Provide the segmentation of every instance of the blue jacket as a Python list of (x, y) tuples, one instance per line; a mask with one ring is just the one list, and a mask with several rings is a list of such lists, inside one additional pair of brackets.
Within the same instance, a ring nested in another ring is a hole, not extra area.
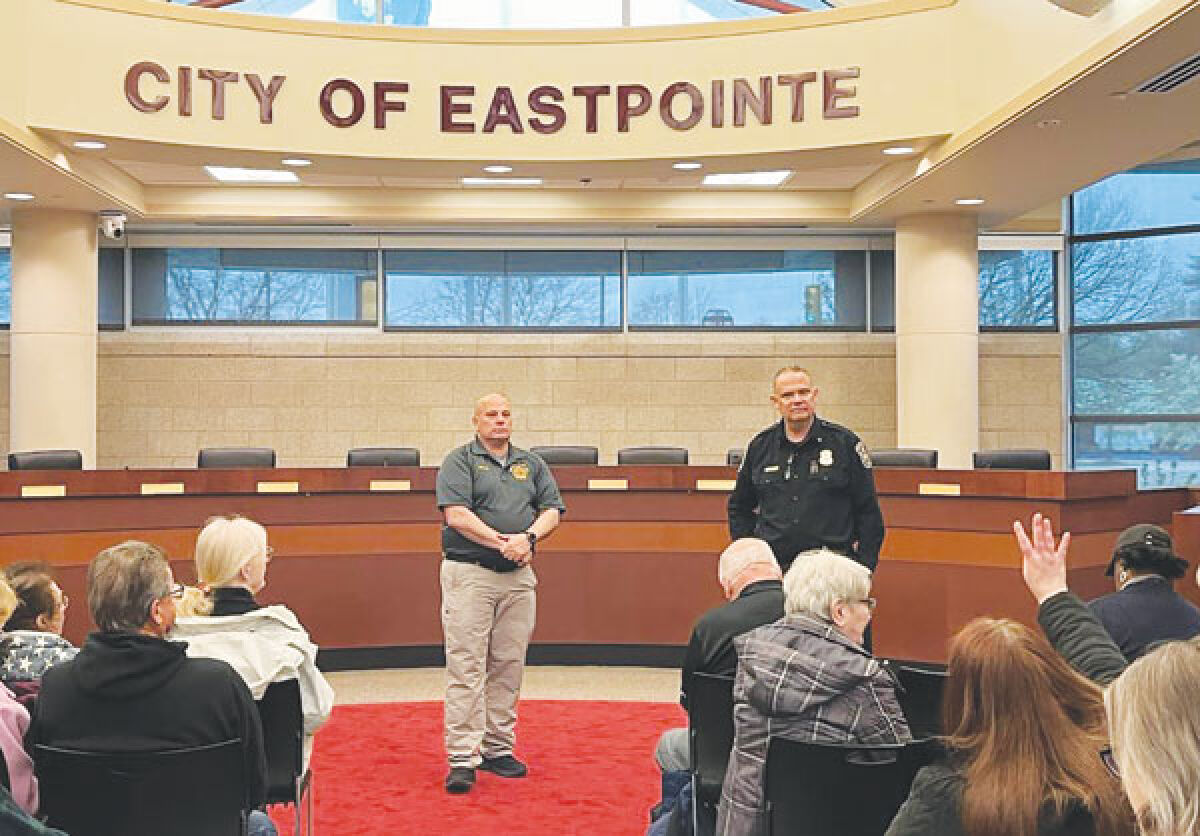
[(1132, 662), (1157, 643), (1172, 640), (1185, 640), (1200, 634), (1200, 609), (1176, 593), (1171, 582), (1159, 576), (1149, 576), (1145, 579), (1128, 584), (1121, 590), (1090, 602), (1089, 606), (1128, 661)]

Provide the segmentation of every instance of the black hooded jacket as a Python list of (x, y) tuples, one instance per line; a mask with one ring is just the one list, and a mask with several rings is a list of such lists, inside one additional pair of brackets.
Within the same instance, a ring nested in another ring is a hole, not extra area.
[(138, 752), (191, 747), (241, 738), (244, 753), (248, 809), (259, 806), (266, 797), (266, 767), (260, 721), (253, 698), (240, 676), (225, 661), (186, 657), (185, 644), (127, 632), (96, 632), (89, 635), (76, 658), (46, 671), (26, 741), (30, 749), (38, 744), (95, 752)]

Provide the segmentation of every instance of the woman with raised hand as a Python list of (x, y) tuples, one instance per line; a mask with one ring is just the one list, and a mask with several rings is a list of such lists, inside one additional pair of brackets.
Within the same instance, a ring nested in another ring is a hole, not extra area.
[(264, 526), (241, 516), (222, 516), (209, 519), (197, 538), (195, 557), (198, 585), (186, 591), (171, 638), (188, 642), (188, 655), (221, 659), (229, 663), (246, 682), (256, 700), (262, 697), (270, 683), (298, 679), (306, 740), (306, 760), (311, 748), (311, 735), (327, 720), (333, 708), (334, 692), (316, 666), (317, 648), (293, 612), (284, 605), (261, 606), (255, 597), (265, 587), (267, 571), (272, 555)]

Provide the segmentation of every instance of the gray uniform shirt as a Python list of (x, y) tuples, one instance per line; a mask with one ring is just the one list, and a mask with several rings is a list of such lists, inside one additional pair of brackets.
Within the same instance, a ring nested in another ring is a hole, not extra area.
[[(508, 462), (500, 463), (476, 439), (448, 453), (439, 470), (436, 483), (436, 496), (439, 510), (451, 506), (463, 506), (475, 513), (482, 521), (500, 533), (513, 534), (525, 531), (542, 511), (551, 508), (566, 511), (551, 470), (538, 455), (510, 444)], [(443, 555), (450, 559), (477, 560), (490, 568), (503, 570), (516, 568), (516, 564), (503, 558), (498, 551), (475, 543), (445, 523), (442, 530)]]

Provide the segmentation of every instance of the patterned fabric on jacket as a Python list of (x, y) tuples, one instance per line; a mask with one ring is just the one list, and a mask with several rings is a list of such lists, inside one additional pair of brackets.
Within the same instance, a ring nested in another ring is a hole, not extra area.
[(767, 831), (763, 793), (767, 748), (771, 736), (822, 743), (896, 744), (913, 739), (896, 697), (896, 682), (888, 669), (861, 647), (841, 634), (831, 622), (799, 613), (754, 630), (734, 640), (740, 662), (734, 686), (735, 739), (723, 785), (716, 832), (720, 836), (759, 836)]
[(49, 668), (73, 658), (79, 651), (65, 639), (54, 633), (37, 631), (15, 630), (0, 635), (0, 680), (6, 683), (39, 680)]

